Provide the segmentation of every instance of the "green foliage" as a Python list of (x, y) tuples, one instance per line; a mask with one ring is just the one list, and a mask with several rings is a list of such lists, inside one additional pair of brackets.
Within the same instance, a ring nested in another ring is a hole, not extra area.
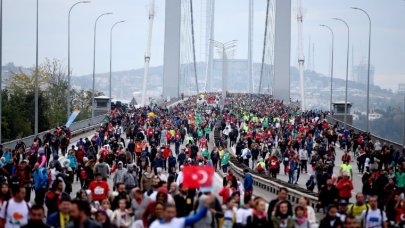
[[(404, 111), (398, 108), (389, 107), (385, 110), (377, 109), (376, 112), (382, 114), (382, 118), (370, 122), (370, 129), (372, 134), (397, 143), (402, 144), (404, 139)], [(366, 119), (365, 115), (360, 115), (360, 118), (354, 123), (355, 127), (362, 129), (366, 129)]]
[[(25, 137), (34, 133), (35, 117), (35, 71), (31, 73), (26, 72), (20, 71), (12, 73), (10, 85), (2, 91), (2, 141), (8, 141), (13, 140), (19, 137)], [(38, 71), (39, 93), (38, 124), (39, 132), (45, 131), (51, 128), (64, 125), (67, 120), (67, 93), (68, 89), (67, 76), (60, 60), (52, 60), (47, 59), (40, 67)], [(81, 112), (77, 120), (91, 118), (91, 91), (79, 90), (81, 91), (72, 90), (72, 109), (79, 109)], [(96, 96), (103, 95), (100, 93), (96, 93)]]

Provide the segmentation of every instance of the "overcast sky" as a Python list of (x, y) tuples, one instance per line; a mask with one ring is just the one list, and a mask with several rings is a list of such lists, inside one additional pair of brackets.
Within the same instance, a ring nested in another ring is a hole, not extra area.
[[(343, 24), (329, 18), (338, 17), (346, 20), (351, 27), (351, 48), (354, 47), (354, 64), (367, 62), (368, 21), (365, 15), (348, 7), (353, 6), (360, 7), (368, 11), (372, 19), (372, 46), (371, 61), (375, 68), (375, 83), (384, 87), (396, 90), (398, 83), (405, 83), (405, 0), (303, 0), (304, 16), (304, 55), (308, 56), (308, 38), (315, 44), (315, 71), (329, 75), (330, 62), (329, 58), (330, 34), (318, 24), (326, 24), (332, 27), (335, 32), (335, 77), (344, 78), (346, 63), (346, 30)], [(107, 72), (109, 68), (109, 33), (111, 25), (120, 19), (128, 21), (115, 27), (113, 70), (127, 70), (143, 67), (148, 25), (148, 0), (93, 0), (91, 4), (80, 4), (72, 11), (71, 30), (71, 65), (74, 75), (90, 74), (92, 72), (93, 36), (94, 21), (99, 14), (110, 11), (115, 14), (102, 18), (98, 23), (97, 40), (97, 72)], [(33, 66), (35, 62), (35, 0), (3, 0), (3, 63), (11, 62), (23, 66)], [(59, 58), (67, 65), (67, 15), (70, 6), (77, 1), (71, 0), (40, 0), (39, 55), (40, 63), (46, 58)], [(235, 58), (247, 58), (248, 0), (216, 0), (215, 25), (215, 39), (220, 41), (239, 40)], [(156, 17), (153, 29), (151, 65), (155, 66), (163, 64), (164, 28), (164, 18), (165, 0), (156, 0)], [(263, 38), (266, 0), (254, 0), (255, 7), (254, 28), (254, 62), (260, 62)], [(205, 0), (194, 0), (197, 47), (198, 57), (203, 56), (203, 46), (198, 43), (205, 37), (199, 34), (204, 26), (201, 10)], [(297, 65), (297, 31), (296, 14), (297, 2), (292, 0), (291, 65)]]

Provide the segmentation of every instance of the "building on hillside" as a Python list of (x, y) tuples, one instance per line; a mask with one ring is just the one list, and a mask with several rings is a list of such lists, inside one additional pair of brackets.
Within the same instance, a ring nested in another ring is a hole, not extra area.
[[(366, 85), (367, 84), (368, 68), (368, 64), (357, 64), (359, 65), (354, 65), (352, 69), (353, 81)], [(374, 67), (372, 64), (370, 67), (370, 85), (374, 85)]]
[(405, 83), (400, 83), (398, 86), (398, 93), (405, 93)]

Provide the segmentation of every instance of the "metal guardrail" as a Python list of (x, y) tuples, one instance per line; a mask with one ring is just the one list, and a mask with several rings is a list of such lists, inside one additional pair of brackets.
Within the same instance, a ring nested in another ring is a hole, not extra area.
[(269, 192), (277, 196), (279, 189), (283, 187), (288, 189), (288, 200), (293, 204), (297, 204), (300, 197), (304, 196), (309, 199), (311, 207), (315, 208), (318, 202), (318, 198), (314, 192), (311, 192), (306, 189), (300, 187), (296, 185), (290, 184), (282, 180), (276, 179), (264, 174), (260, 174), (246, 166), (242, 164), (237, 161), (236, 157), (232, 156), (230, 160), (230, 167), (234, 173), (236, 175), (240, 178), (243, 179), (244, 176), (243, 171), (246, 167), (249, 170), (253, 177), (253, 185), (264, 190)]
[[(371, 139), (374, 143), (378, 140), (381, 144), (382, 145), (393, 145), (395, 149), (400, 150), (403, 148), (403, 145), (402, 145), (398, 143), (381, 137), (371, 134)], [(341, 121), (334, 118), (330, 116), (327, 117), (329, 123), (335, 124), (336, 122), (339, 123), (339, 126), (343, 126), (344, 122)], [(352, 130), (356, 133), (365, 133), (365, 131), (363, 130), (347, 124), (348, 129)]]
[[(96, 117), (95, 117), (72, 123), (72, 124), (69, 128), (71, 131), (72, 137), (95, 129), (103, 119), (104, 119), (105, 115), (101, 115)], [(36, 135), (31, 135), (20, 139), (25, 143), (25, 144), (28, 148), (31, 145)], [(3, 143), (3, 148), (8, 147), (12, 149), (14, 149), (19, 139)], [(36, 134), (42, 139), (45, 134), (50, 131), (52, 132), (56, 129), (55, 128)]]
[[(236, 157), (231, 152), (231, 157), (229, 161), (230, 166), (229, 167), (233, 172), (238, 177), (243, 180), (244, 177), (243, 170), (247, 168), (253, 177), (253, 186), (260, 188), (274, 195), (278, 194), (280, 188), (284, 187), (284, 188), (288, 189), (288, 200), (293, 204), (297, 204), (300, 197), (305, 196), (310, 202), (310, 204), (314, 209), (319, 202), (317, 194), (301, 187), (297, 185), (291, 184), (282, 180), (275, 178), (273, 178), (269, 175), (264, 174), (260, 174), (254, 170), (249, 167), (238, 161)], [(214, 135), (215, 126), (212, 132)], [(264, 200), (269, 201), (269, 199), (267, 198)], [(213, 134), (211, 138), (214, 138)]]

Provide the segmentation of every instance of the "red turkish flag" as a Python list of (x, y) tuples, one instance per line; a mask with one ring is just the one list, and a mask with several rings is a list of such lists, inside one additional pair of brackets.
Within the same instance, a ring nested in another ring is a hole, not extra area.
[(192, 165), (194, 166), (185, 166), (183, 169), (183, 173), (184, 177), (183, 182), (183, 186), (189, 188), (211, 187), (213, 183), (214, 171), (214, 167), (212, 166), (198, 166)]

